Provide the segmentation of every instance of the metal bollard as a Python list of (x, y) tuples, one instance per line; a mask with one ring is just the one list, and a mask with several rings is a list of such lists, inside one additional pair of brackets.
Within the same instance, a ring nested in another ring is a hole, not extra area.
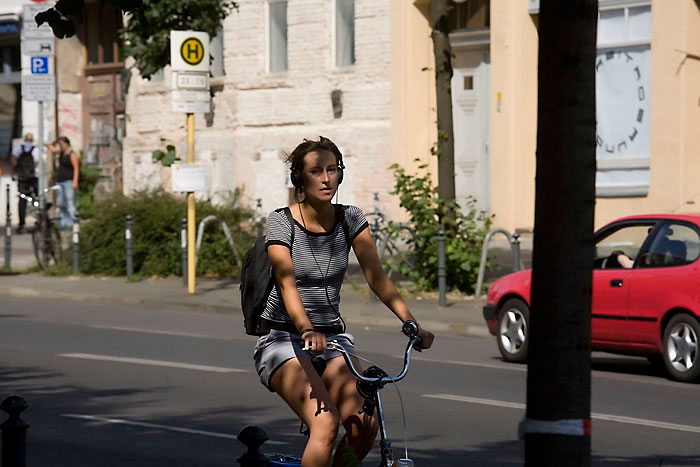
[(30, 425), (23, 421), (20, 417), (21, 412), (29, 407), (27, 400), (19, 395), (11, 395), (0, 401), (0, 409), (8, 414), (9, 418), (5, 422), (0, 425), (0, 431), (2, 431), (2, 449), (0, 466), (4, 467), (26, 467), (26, 432)]
[(268, 465), (268, 458), (259, 451), (260, 447), (265, 441), (269, 440), (269, 437), (265, 431), (259, 427), (250, 425), (243, 428), (236, 438), (247, 447), (248, 451), (236, 459), (239, 464), (244, 467), (260, 467)]
[(257, 226), (257, 237), (262, 236), (263, 232), (262, 217), (262, 200), (261, 198), (257, 198), (256, 202), (255, 215)]
[(446, 258), (444, 230), (441, 228), (438, 232), (438, 278), (439, 300), (439, 306), (446, 306)]
[(512, 271), (516, 272), (521, 270), (520, 243), (519, 239), (520, 235), (517, 232), (512, 235), (511, 244), (512, 253), (513, 253)]
[(11, 221), (10, 194), (10, 186), (8, 183), (6, 186), (6, 214), (5, 237), (5, 244), (4, 269), (11, 269), (12, 232)]
[(80, 213), (76, 212), (75, 217), (75, 221), (73, 225), (72, 236), (73, 265), (73, 274), (79, 274), (80, 265), (80, 258), (79, 237), (80, 229), (79, 218), (79, 214)]
[(126, 228), (125, 232), (126, 246), (126, 272), (127, 280), (130, 280), (132, 275), (133, 269), (133, 259), (132, 230), (132, 215), (126, 215)]
[[(373, 192), (373, 202), (374, 218), (373, 225), (370, 231), (371, 233), (371, 238), (374, 245), (379, 251), (379, 238), (380, 240), (379, 231), (380, 219), (378, 213), (380, 212), (379, 207), (379, 192)], [(374, 292), (370, 288), (369, 297), (370, 302), (377, 302), (378, 298)]]
[(183, 217), (181, 220), (181, 251), (182, 273), (183, 286), (187, 287), (188, 283), (188, 263), (187, 240), (187, 218)]

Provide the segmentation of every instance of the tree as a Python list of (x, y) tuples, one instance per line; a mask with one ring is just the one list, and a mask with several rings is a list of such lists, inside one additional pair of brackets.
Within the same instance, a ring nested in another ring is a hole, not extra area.
[(451, 80), (453, 75), (451, 46), (449, 40), (450, 24), (449, 17), (452, 7), (449, 0), (431, 0), (431, 17), (432, 37), (435, 60), (435, 66), (438, 134), (436, 153), (438, 157), (438, 188), (440, 198), (448, 202), (455, 199), (454, 141), (453, 130), (451, 88)]
[(527, 414), (520, 428), (525, 437), (525, 466), (590, 465), (590, 339), (594, 212), (595, 198), (595, 76), (597, 0), (541, 0), (539, 24), (538, 107), (535, 220), (535, 233), (533, 249), (532, 304), (527, 391)]
[[(134, 57), (135, 66), (146, 80), (170, 63), (170, 51), (169, 36), (170, 30), (193, 30), (207, 32), (211, 38), (216, 35), (224, 19), (233, 9), (239, 7), (235, 1), (226, 0), (101, 0), (105, 3), (111, 3), (130, 15), (121, 35), (124, 45), (122, 49), (123, 55)], [(59, 0), (54, 7), (40, 13), (35, 18), (38, 25), (47, 22), (52, 28), (57, 38), (71, 37), (76, 31), (75, 24), (82, 22), (85, 0)]]

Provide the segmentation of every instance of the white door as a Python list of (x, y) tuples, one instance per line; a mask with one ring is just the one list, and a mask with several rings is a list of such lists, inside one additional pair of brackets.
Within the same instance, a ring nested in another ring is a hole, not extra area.
[(474, 198), (478, 210), (489, 212), (490, 207), (489, 166), (489, 143), (490, 139), (489, 114), (489, 72), (490, 62), (488, 49), (455, 50), (455, 56), (452, 83), (452, 93), (455, 169), (455, 185), (457, 201), (464, 209), (469, 198)]

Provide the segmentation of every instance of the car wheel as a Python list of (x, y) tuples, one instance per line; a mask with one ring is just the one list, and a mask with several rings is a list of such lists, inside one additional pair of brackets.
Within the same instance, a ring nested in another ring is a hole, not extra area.
[(497, 338), (499, 350), (504, 360), (519, 363), (525, 362), (527, 358), (528, 348), (529, 316), (529, 308), (524, 302), (518, 299), (510, 299), (503, 304), (498, 313), (498, 333)]
[(700, 324), (696, 318), (686, 314), (680, 314), (673, 317), (668, 324), (664, 332), (663, 339), (663, 356), (665, 365), (667, 370), (672, 377), (677, 380), (687, 382), (695, 381), (700, 375), (700, 362), (698, 358), (698, 339), (700, 336)]

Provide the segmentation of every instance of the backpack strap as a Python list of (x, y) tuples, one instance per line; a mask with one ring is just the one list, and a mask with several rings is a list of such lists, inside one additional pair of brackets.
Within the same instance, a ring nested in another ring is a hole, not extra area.
[(345, 207), (341, 204), (334, 204), (336, 218), (341, 220), (341, 224), (347, 241), (348, 250), (350, 250), (352, 246), (352, 241), (350, 237), (349, 231), (349, 227), (345, 215)]

